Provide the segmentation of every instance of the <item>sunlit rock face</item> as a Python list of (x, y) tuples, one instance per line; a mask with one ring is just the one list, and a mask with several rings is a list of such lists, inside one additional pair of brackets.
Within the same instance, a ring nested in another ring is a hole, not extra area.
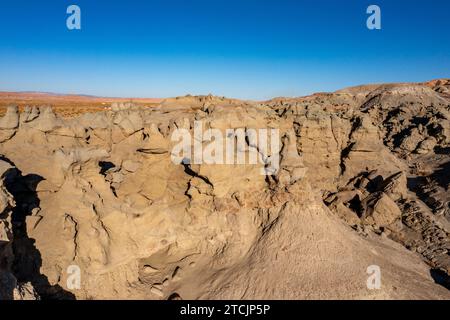
[[(450, 298), (447, 288), (450, 271), (449, 146), (450, 138), (448, 82), (366, 86), (294, 99), (279, 98), (264, 102), (252, 102), (207, 96), (168, 99), (156, 106), (148, 107), (116, 103), (103, 111), (62, 119), (49, 107), (25, 108), (21, 114), (16, 107), (10, 107), (0, 122), (0, 298), (5, 299), (173, 299), (341, 299), (413, 299)], [(232, 148), (236, 157), (227, 162), (226, 143), (230, 130), (237, 132), (277, 132), (267, 146), (277, 157), (267, 157), (259, 140), (246, 137)], [(192, 150), (181, 162), (174, 161), (174, 149), (180, 141), (173, 138), (181, 131), (189, 134)], [(378, 266), (382, 276), (381, 288), (368, 288), (369, 266)], [(195, 131), (198, 122), (202, 125), (201, 139), (197, 139)], [(277, 168), (268, 172), (269, 159)], [(200, 150), (200, 161), (196, 161), (195, 150)]]

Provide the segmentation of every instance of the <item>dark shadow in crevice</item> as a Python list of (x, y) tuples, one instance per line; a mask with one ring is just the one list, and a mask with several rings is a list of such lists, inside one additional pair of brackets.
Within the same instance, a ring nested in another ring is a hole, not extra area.
[(419, 195), (419, 194), (421, 191), (420, 187), (425, 184), (427, 184), (427, 178), (422, 176), (417, 176), (419, 177), (408, 177), (407, 180), (407, 186), (408, 190), (409, 190)]
[[(36, 189), (38, 185), (44, 178), (35, 174), (29, 174), (25, 176), (16, 168), (11, 168), (4, 173), (4, 184), (9, 193), (13, 196), (16, 204), (12, 211), (12, 226), (13, 236), (12, 247), (14, 255), (14, 260), (12, 266), (12, 272), (17, 279), (18, 283), (23, 283), (30, 282), (38, 293), (41, 299), (67, 299), (74, 300), (75, 296), (58, 285), (51, 285), (46, 276), (40, 273), (42, 262), (41, 254), (35, 245), (35, 240), (29, 237), (27, 232), (26, 217), (31, 215), (33, 210), (40, 207), (40, 200), (37, 194)], [(14, 165), (9, 159), (7, 162)]]
[(433, 177), (441, 187), (447, 190), (448, 190), (450, 183), (450, 161), (449, 161), (440, 166), (433, 174)]
[(370, 180), (366, 187), (367, 191), (368, 191), (371, 193), (378, 192), (376, 191), (381, 191), (380, 189), (384, 181), (383, 176), (379, 175), (374, 178)]
[(421, 126), (426, 126), (428, 123), (430, 119), (426, 116), (421, 116), (423, 117), (417, 116), (416, 116), (411, 119), (411, 123), (415, 124), (416, 126), (423, 125)]
[(359, 195), (355, 195), (348, 203), (348, 208), (355, 212), (360, 219), (364, 213), (364, 209), (361, 201)]
[(434, 152), (437, 154), (450, 155), (450, 147), (445, 147), (437, 146), (434, 148)]
[(106, 176), (107, 172), (108, 171), (113, 168), (115, 168), (115, 167), (114, 163), (106, 161), (100, 161), (99, 163), (100, 169), (101, 167), (100, 173), (101, 175)]
[(3, 155), (0, 155), (0, 160), (6, 162), (11, 165), (14, 166), (16, 165), (11, 161), (11, 160), (7, 158)]
[(194, 177), (198, 178), (202, 180), (207, 184), (212, 187), (213, 187), (213, 185), (210, 180), (206, 177), (198, 174), (197, 172), (193, 171), (189, 164), (183, 163), (185, 173), (193, 177)]
[(179, 294), (175, 292), (171, 294), (167, 299), (168, 300), (183, 300)]
[(438, 284), (444, 287), (449, 290), (450, 290), (450, 277), (445, 271), (438, 269), (431, 269), (430, 272), (431, 277), (432, 277), (436, 284)]

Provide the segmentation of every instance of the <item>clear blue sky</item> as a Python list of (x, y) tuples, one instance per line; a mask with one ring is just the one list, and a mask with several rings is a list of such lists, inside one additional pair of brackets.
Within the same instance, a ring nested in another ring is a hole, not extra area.
[[(450, 76), (450, 1), (446, 0), (296, 0), (129, 0), (125, 1), (87, 0), (19, 0), (9, 1), (1, 0), (0, 5), (0, 91), (37, 91), (130, 97), (163, 97), (190, 94), (213, 94), (241, 98), (262, 99), (278, 96), (298, 96), (320, 91), (331, 91), (351, 85), (380, 82), (421, 81)], [(371, 31), (366, 28), (366, 7), (371, 4), (380, 5), (382, 12), (382, 31)], [(66, 27), (66, 10), (69, 4), (78, 4), (82, 11), (82, 30), (70, 32)]]

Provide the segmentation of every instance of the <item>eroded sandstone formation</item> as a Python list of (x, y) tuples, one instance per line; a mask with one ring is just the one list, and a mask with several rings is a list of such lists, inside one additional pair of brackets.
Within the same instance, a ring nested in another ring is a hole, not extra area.
[[(449, 81), (443, 80), (424, 84), (405, 84), (355, 87), (332, 93), (293, 99), (279, 98), (259, 103), (207, 96), (167, 99), (157, 107), (145, 108), (127, 104), (115, 104), (104, 111), (65, 119), (54, 114), (50, 107), (27, 108), (21, 114), (12, 106), (0, 121), (0, 174), (0, 278), (5, 284), (0, 289), (1, 298), (102, 299), (106, 298), (169, 299), (263, 299), (340, 298), (397, 299), (401, 298), (428, 299), (450, 298), (447, 287), (450, 271), (450, 207), (449, 178), (450, 108)], [(261, 164), (175, 164), (171, 159), (173, 130), (184, 128), (191, 132), (195, 121), (202, 121), (205, 127), (221, 130), (247, 128), (277, 128), (281, 134), (280, 168), (274, 176), (260, 175)], [(382, 273), (382, 287), (373, 291), (367, 288), (367, 266), (378, 265)], [(80, 288), (70, 287), (70, 266), (80, 267)]]

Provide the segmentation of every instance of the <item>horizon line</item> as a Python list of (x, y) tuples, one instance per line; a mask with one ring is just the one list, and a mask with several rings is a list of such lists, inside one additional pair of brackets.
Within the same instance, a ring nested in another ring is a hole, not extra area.
[(207, 94), (194, 94), (188, 93), (183, 95), (179, 95), (164, 97), (159, 97), (137, 96), (132, 97), (116, 96), (108, 96), (88, 94), (78, 93), (58, 92), (48, 91), (26, 90), (15, 91), (7, 90), (0, 90), (0, 94), (25, 94), (46, 95), (56, 97), (73, 97), (97, 99), (107, 99), (136, 100), (140, 99), (145, 100), (162, 100), (174, 98), (187, 97), (191, 96), (194, 97), (211, 96), (237, 100), (250, 101), (265, 101), (282, 98), (301, 98), (321, 94), (326, 94), (333, 93), (347, 89), (356, 88), (366, 86), (398, 85), (405, 84), (422, 85), (440, 81), (450, 81), (450, 78), (435, 78), (430, 80), (415, 82), (384, 82), (364, 83), (345, 87), (332, 91), (315, 91), (309, 94), (294, 96), (275, 96), (268, 99), (246, 99), (230, 97), (218, 94), (209, 93)]

